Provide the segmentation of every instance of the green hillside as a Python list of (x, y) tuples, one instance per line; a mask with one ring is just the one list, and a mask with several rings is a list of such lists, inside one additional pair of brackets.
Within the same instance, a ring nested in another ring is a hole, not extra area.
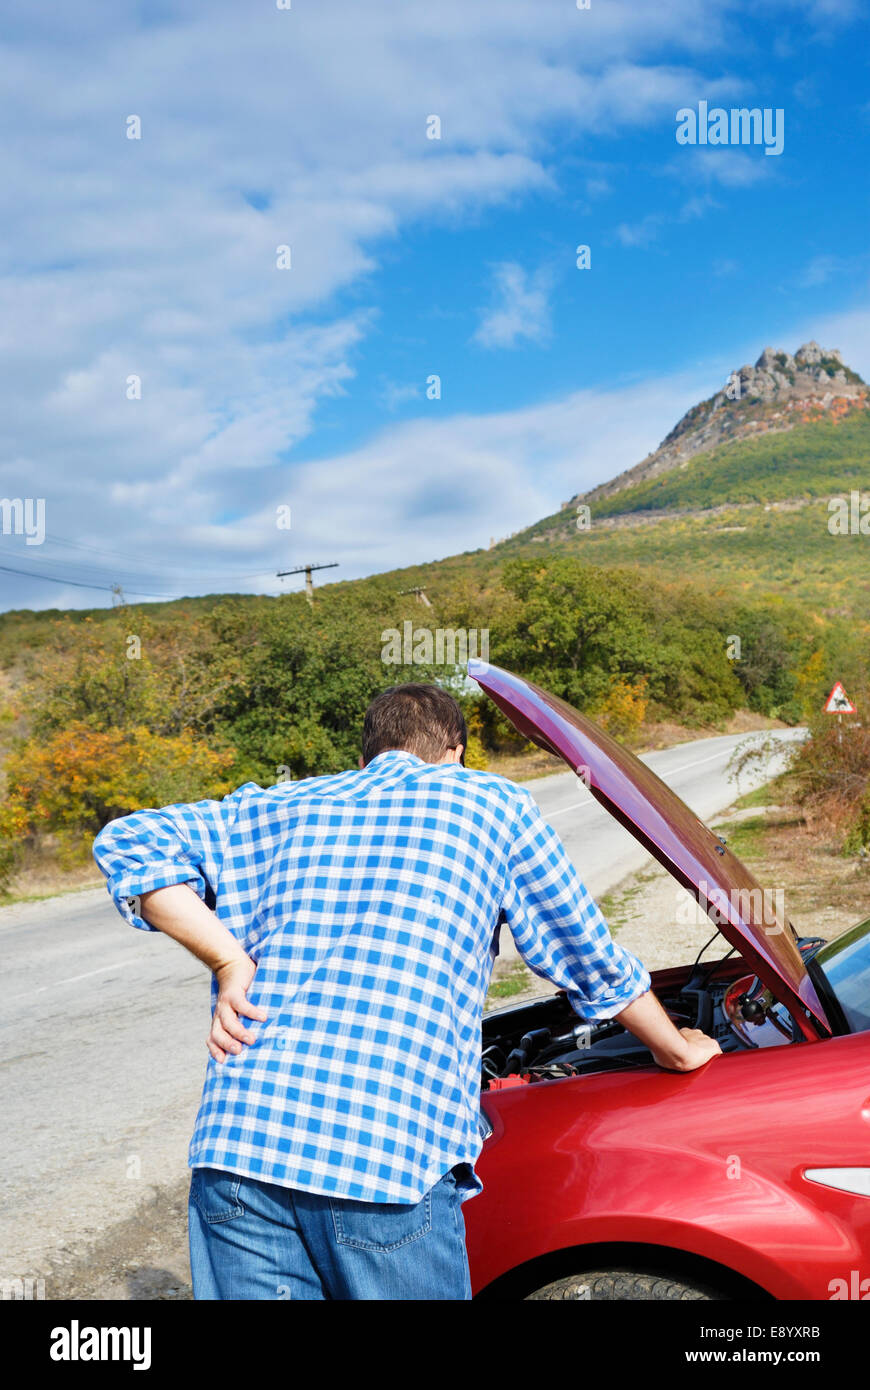
[(518, 538), (509, 544), (512, 552), (574, 554), (597, 566), (623, 565), (653, 572), (660, 578), (695, 582), (708, 596), (793, 600), (806, 608), (808, 622), (832, 616), (870, 623), (870, 537), (861, 535), (831, 536), (827, 526), (829, 516), (826, 503), (817, 501), (786, 509), (783, 504), (744, 506), (684, 515), (668, 515), (643, 523), (613, 527), (593, 525), (587, 533), (565, 528), (544, 541)]
[(604, 516), (663, 508), (702, 508), (727, 503), (765, 502), (798, 497), (819, 497), (867, 486), (870, 455), (870, 412), (856, 411), (836, 422), (827, 420), (799, 426), (792, 430), (720, 447), (709, 454), (699, 456), (673, 472), (628, 489), (596, 505), (595, 515)]
[(761, 599), (790, 599), (806, 606), (809, 622), (830, 616), (870, 622), (870, 537), (862, 534), (831, 535), (827, 498), (870, 491), (870, 412), (858, 409), (836, 422), (824, 420), (720, 448), (697, 456), (660, 478), (626, 488), (592, 506), (589, 530), (579, 530), (573, 506), (546, 518), (497, 547), (505, 554), (574, 554), (597, 566), (628, 565), (655, 572), (657, 578), (698, 582), (706, 593)]
[[(870, 411), (857, 409), (837, 420), (826, 419), (724, 446), (696, 456), (663, 476), (625, 488), (593, 504), (593, 518), (599, 518), (665, 509), (703, 509), (729, 503), (759, 503), (798, 498), (818, 498), (870, 487)], [(565, 522), (564, 512), (535, 524), (525, 535), (540, 534), (555, 523)]]

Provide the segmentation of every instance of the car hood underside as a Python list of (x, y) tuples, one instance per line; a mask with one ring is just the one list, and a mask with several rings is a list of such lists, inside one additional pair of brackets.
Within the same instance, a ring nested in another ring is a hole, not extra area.
[(790, 1009), (806, 1038), (818, 1038), (819, 1030), (806, 1015), (810, 1015), (827, 1035), (833, 1031), (802, 959), (794, 929), (754, 877), (733, 853), (645, 763), (570, 705), (531, 682), (487, 662), (470, 661), (467, 671), (524, 736), (565, 761), (599, 802), (696, 898), (729, 943), (738, 949), (761, 980)]

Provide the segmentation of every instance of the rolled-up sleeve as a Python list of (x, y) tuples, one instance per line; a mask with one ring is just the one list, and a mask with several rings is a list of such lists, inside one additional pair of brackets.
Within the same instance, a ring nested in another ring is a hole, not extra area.
[(508, 866), (508, 884), (501, 910), (522, 958), (534, 972), (565, 990), (574, 1011), (586, 1021), (603, 1021), (615, 1016), (651, 987), (650, 975), (637, 957), (614, 941), (604, 917), (576, 873), (556, 832), (545, 822), (532, 798), (526, 794), (519, 814)]
[(247, 783), (223, 799), (171, 805), (158, 809), (145, 809), (111, 821), (95, 836), (93, 854), (98, 866), (106, 878), (108, 891), (119, 912), (130, 925), (148, 931), (157, 930), (138, 913), (138, 900), (143, 893), (166, 886), (187, 882), (204, 901), (208, 891), (217, 892), (220, 872), (231, 829), (244, 795), (262, 790), (254, 783)]

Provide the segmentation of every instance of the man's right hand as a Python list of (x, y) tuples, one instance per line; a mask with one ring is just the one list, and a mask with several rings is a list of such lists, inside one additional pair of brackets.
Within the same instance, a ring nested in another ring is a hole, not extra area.
[(652, 1050), (653, 1059), (661, 1068), (682, 1072), (690, 1072), (702, 1066), (716, 1055), (720, 1055), (722, 1050), (718, 1042), (700, 1030), (683, 1027), (678, 1030), (687, 1043), (684, 1057), (676, 1060), (671, 1054), (657, 1055), (656, 1051)]
[(268, 1015), (263, 1007), (251, 1004), (247, 999), (247, 992), (256, 971), (256, 966), (249, 956), (244, 955), (216, 968), (214, 974), (220, 988), (207, 1044), (211, 1056), (219, 1063), (224, 1063), (228, 1053), (240, 1054), (243, 1044), (253, 1044), (256, 1035), (250, 1032), (241, 1021), (243, 1017), (264, 1021)]
[(636, 999), (616, 1016), (617, 1020), (647, 1046), (657, 1065), (667, 1070), (678, 1072), (690, 1072), (700, 1067), (722, 1052), (719, 1043), (700, 1030), (685, 1027), (677, 1028), (652, 991), (648, 991)]

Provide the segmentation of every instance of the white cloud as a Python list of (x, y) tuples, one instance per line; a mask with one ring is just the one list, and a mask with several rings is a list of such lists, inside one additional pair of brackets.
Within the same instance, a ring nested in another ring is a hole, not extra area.
[(691, 197), (684, 203), (679, 212), (678, 220), (683, 221), (696, 219), (705, 215), (708, 211), (717, 209), (721, 206), (710, 194), (704, 194)]
[[(829, 24), (847, 23), (853, 20), (860, 12), (860, 5), (859, 0), (811, 0), (809, 7), (810, 18), (816, 22), (823, 31)], [(803, 8), (801, 0), (796, 0), (797, 4)]]
[(535, 342), (546, 341), (550, 331), (550, 310), (549, 297), (552, 287), (552, 275), (546, 267), (529, 276), (519, 264), (507, 262), (495, 267), (493, 303), (483, 314), (474, 336), (475, 341), (486, 348), (512, 348), (523, 338)]
[[(519, 410), (438, 419), (435, 413), (384, 429), (363, 448), (304, 464), (293, 471), (294, 545), (300, 554), (342, 560), (342, 579), (481, 547), (559, 509), (560, 503), (633, 465), (657, 446), (686, 408), (713, 391), (727, 376), (724, 360), (701, 369), (605, 390), (577, 390), (562, 399)], [(263, 511), (244, 522), (252, 539), (273, 524), (275, 497)]]
[(674, 177), (694, 188), (701, 184), (717, 184), (727, 188), (750, 187), (776, 175), (776, 158), (766, 158), (761, 150), (749, 151), (741, 147), (727, 146), (705, 150), (695, 146), (685, 146), (678, 155), (663, 166), (661, 172)]
[(813, 75), (799, 79), (793, 86), (793, 94), (798, 103), (805, 108), (815, 108), (821, 105), (822, 99), (819, 94), (817, 77)]
[(387, 410), (393, 411), (412, 400), (419, 400), (422, 394), (420, 383), (409, 382), (403, 383), (392, 381), (386, 381), (380, 389), (380, 398)]
[(623, 246), (631, 248), (648, 246), (658, 237), (663, 227), (669, 224), (696, 220), (704, 216), (707, 212), (721, 206), (711, 195), (707, 193), (691, 197), (684, 202), (675, 215), (670, 215), (660, 212), (648, 214), (637, 223), (622, 223), (617, 226), (616, 233), (617, 238)]
[(833, 275), (844, 267), (844, 262), (837, 256), (826, 254), (820, 254), (810, 260), (798, 277), (798, 283), (803, 289), (827, 283)]
[[(755, 360), (766, 340), (791, 351), (810, 338), (842, 350), (845, 362), (870, 377), (870, 312), (870, 307), (771, 329), (759, 340), (733, 343), (718, 356), (682, 371), (599, 390), (582, 390), (536, 406), (488, 414), (441, 417), (439, 402), (422, 407), (417, 419), (385, 427), (363, 447), (300, 462), (291, 470), (264, 470), (253, 503), (243, 477), (234, 498), (226, 488), (223, 501), (235, 509), (232, 521), (214, 520), (202, 500), (178, 517), (146, 481), (116, 484), (127, 489), (128, 537), (134, 553), (142, 555), (150, 534), (137, 521), (140, 514), (160, 516), (167, 528), (180, 523), (189, 554), (196, 559), (188, 572), (166, 572), (165, 587), (182, 592), (207, 592), (218, 587), (222, 573), (261, 572), (232, 586), (249, 592), (280, 592), (274, 571), (301, 560), (340, 561), (341, 569), (323, 579), (345, 579), (488, 545), (490, 537), (501, 538), (557, 510), (561, 502), (633, 466), (658, 445), (686, 409), (715, 392), (738, 363)], [(292, 505), (292, 532), (276, 530), (276, 507)], [(69, 590), (73, 602), (93, 602), (93, 597)], [(23, 543), (15, 554), (31, 562), (25, 551)], [(207, 567), (211, 578), (197, 577)]]
[(663, 214), (648, 214), (639, 222), (634, 224), (620, 223), (616, 229), (616, 235), (621, 244), (626, 247), (644, 247), (650, 244), (657, 236), (666, 219)]

